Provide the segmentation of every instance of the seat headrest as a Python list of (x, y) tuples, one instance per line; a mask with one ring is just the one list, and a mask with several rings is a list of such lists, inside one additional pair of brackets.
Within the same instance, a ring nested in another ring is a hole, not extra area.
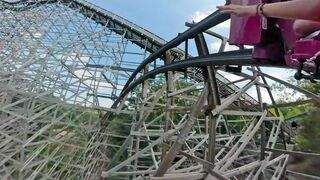
[(308, 35), (304, 38), (301, 39), (313, 39), (320, 40), (320, 30), (316, 31), (314, 31), (314, 32)]

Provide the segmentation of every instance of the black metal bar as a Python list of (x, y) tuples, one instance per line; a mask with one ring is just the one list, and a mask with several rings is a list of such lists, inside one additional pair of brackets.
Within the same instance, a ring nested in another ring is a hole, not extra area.
[[(221, 35), (212, 31), (208, 30), (204, 31), (204, 32), (217, 38), (223, 41), (224, 40), (228, 40), (228, 38)], [(194, 23), (191, 23), (187, 22), (184, 24), (188, 27), (193, 27), (197, 24)]]
[(188, 47), (189, 49), (188, 45), (189, 47), (188, 43), (188, 39), (186, 39), (185, 42), (185, 60), (189, 59), (188, 58)]

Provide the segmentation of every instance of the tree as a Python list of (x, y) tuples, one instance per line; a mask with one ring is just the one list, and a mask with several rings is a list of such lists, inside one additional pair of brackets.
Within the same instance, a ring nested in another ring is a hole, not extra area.
[[(286, 107), (280, 109), (285, 120), (303, 113), (307, 112), (307, 116), (302, 116), (298, 122), (299, 126), (298, 135), (296, 138), (296, 141), (298, 145), (302, 150), (316, 152), (320, 153), (320, 103), (307, 103), (307, 104), (291, 107)], [(305, 80), (297, 81), (292, 77), (287, 81), (295, 85), (311, 92), (315, 94), (320, 94), (320, 83), (313, 83)], [(288, 92), (285, 87), (278, 84), (273, 84), (272, 86), (274, 90), (278, 91), (279, 97), (283, 97), (279, 100), (281, 104), (282, 103), (290, 102), (294, 101), (294, 96), (295, 98), (297, 92), (291, 91), (293, 92)]]
[(304, 118), (300, 121), (300, 127), (298, 131), (298, 135), (296, 139), (296, 141), (301, 149), (304, 151), (310, 151), (318, 153), (320, 153), (320, 111), (319, 109), (315, 109), (310, 112), (308, 116)]

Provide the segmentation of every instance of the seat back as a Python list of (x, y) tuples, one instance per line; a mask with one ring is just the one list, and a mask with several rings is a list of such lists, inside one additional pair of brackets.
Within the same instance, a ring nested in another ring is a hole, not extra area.
[[(259, 16), (244, 17), (242, 16), (231, 15), (230, 36), (229, 44), (234, 45), (256, 45), (260, 44), (264, 42), (266, 38), (266, 34), (265, 32), (267, 29), (267, 19), (263, 17)], [(266, 3), (266, 0), (231, 0), (231, 4), (246, 5), (252, 5), (262, 3)]]
[(297, 41), (295, 45), (294, 54), (293, 53), (291, 57), (292, 59), (296, 59), (299, 61), (304, 61), (312, 57), (319, 51), (320, 51), (320, 31), (317, 31), (304, 38)]

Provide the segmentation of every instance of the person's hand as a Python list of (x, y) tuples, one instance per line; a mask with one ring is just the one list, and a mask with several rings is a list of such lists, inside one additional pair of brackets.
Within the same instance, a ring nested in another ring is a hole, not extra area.
[(231, 5), (221, 6), (217, 6), (217, 8), (221, 10), (222, 13), (228, 13), (233, 14), (239, 16), (253, 16), (257, 14), (257, 6), (253, 5), (247, 5), (249, 6), (241, 5), (229, 4)]

